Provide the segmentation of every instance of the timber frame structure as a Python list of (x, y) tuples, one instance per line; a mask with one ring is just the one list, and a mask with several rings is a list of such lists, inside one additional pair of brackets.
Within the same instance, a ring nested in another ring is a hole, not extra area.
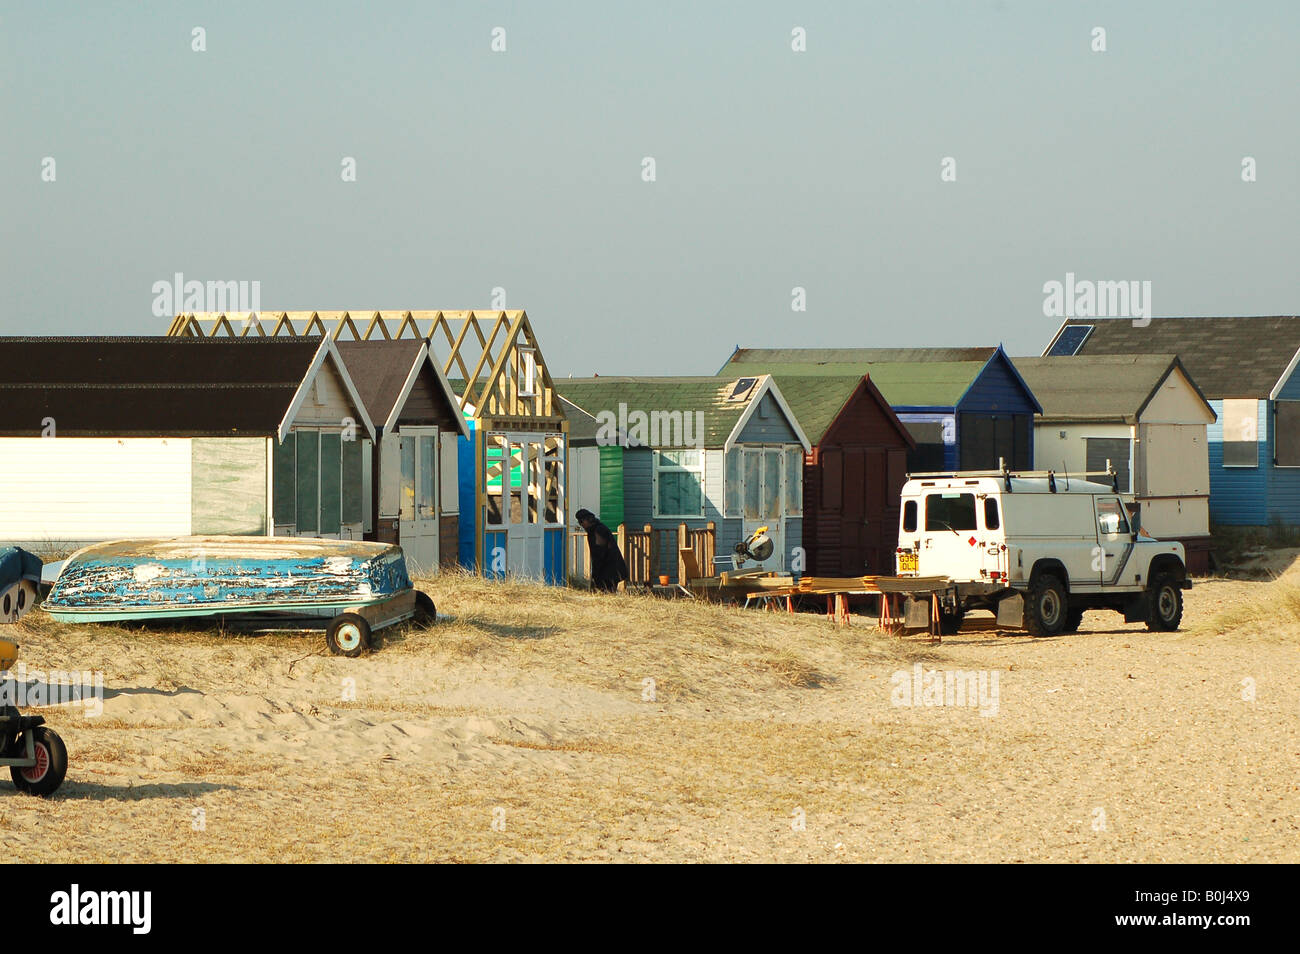
[[(176, 314), (166, 334), (178, 337), (322, 337), (357, 340), (415, 338), (424, 339), (458, 395), (472, 434), (459, 440), (460, 563), (487, 575), (503, 575), (507, 569), (498, 565), (500, 556), (509, 550), (508, 571), (543, 577), (550, 583), (567, 581), (565, 554), (568, 516), (568, 423), (525, 310), (427, 310), (405, 311), (359, 311), (195, 312)], [(534, 554), (535, 544), (498, 513), (505, 460), (511, 461), (507, 483), (518, 478), (515, 457), (522, 452), (528, 462), (535, 451), (561, 460), (561, 496), (555, 520), (544, 520), (542, 551)], [(495, 487), (493, 509), (489, 511), (489, 487)]]

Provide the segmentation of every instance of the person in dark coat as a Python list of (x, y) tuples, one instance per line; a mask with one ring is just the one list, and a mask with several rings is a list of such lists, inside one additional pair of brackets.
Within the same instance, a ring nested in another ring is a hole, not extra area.
[(629, 579), (629, 573), (625, 560), (618, 547), (614, 534), (588, 510), (582, 509), (575, 514), (575, 518), (586, 532), (590, 558), (592, 587), (594, 591), (615, 592), (619, 583)]

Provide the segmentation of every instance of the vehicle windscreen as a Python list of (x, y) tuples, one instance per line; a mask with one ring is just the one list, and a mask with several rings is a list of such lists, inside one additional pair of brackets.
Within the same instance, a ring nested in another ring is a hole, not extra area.
[(926, 495), (926, 531), (947, 530), (959, 531), (977, 529), (976, 520), (976, 497), (971, 493), (946, 492)]

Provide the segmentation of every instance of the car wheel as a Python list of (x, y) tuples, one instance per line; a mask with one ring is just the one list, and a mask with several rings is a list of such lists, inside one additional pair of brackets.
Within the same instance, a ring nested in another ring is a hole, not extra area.
[(1177, 578), (1170, 573), (1159, 573), (1152, 582), (1148, 594), (1148, 604), (1147, 627), (1148, 631), (1176, 631), (1180, 626), (1183, 610), (1182, 591)]
[(1068, 601), (1065, 588), (1061, 582), (1055, 575), (1044, 573), (1034, 578), (1026, 592), (1025, 627), (1029, 634), (1036, 637), (1055, 636), (1063, 631), (1068, 613)]
[(1084, 614), (1084, 609), (1078, 608), (1071, 608), (1066, 615), (1065, 624), (1061, 632), (1066, 632), (1073, 633), (1079, 631)]

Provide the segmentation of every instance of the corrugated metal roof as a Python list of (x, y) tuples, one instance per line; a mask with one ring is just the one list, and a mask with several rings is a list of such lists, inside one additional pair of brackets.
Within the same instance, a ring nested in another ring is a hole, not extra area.
[(211, 339), (207, 338), (124, 337), (0, 337), (0, 436), (40, 436), (45, 418), (53, 418), (57, 435), (161, 436), (274, 435), (322, 343), (315, 339)]
[(1135, 423), (1138, 415), (1177, 360), (1173, 354), (1114, 355), (1013, 358), (1013, 362), (1043, 407), (1043, 418), (1047, 420), (1101, 420)]
[(1065, 325), (1092, 325), (1094, 329), (1079, 349), (1078, 356), (1113, 354), (1176, 354), (1200, 389), (1210, 398), (1267, 398), (1300, 348), (1300, 316), (1275, 316), (1271, 317), (1176, 317), (1152, 318), (1148, 326), (1135, 327), (1130, 319), (1067, 319)]
[[(556, 388), (563, 398), (594, 417), (606, 411), (618, 416), (620, 403), (626, 406), (627, 411), (692, 413), (698, 411), (703, 414), (703, 437), (701, 444), (706, 447), (722, 447), (763, 382), (760, 375), (740, 375), (732, 378), (708, 377), (622, 377), (568, 378), (555, 381)], [(737, 378), (746, 376), (760, 378), (741, 400), (728, 401)]]

